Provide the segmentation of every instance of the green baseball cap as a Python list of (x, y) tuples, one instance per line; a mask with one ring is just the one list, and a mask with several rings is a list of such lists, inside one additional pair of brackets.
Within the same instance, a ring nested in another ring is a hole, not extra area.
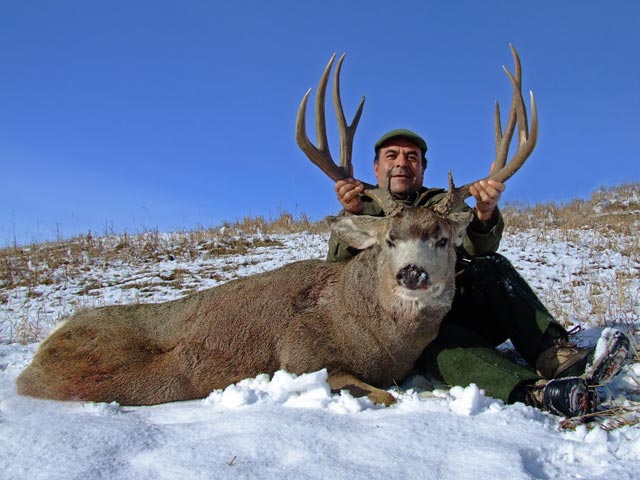
[(384, 144), (388, 141), (395, 138), (404, 138), (410, 141), (420, 148), (422, 151), (423, 156), (425, 155), (428, 147), (426, 141), (416, 133), (410, 130), (406, 129), (395, 129), (384, 134), (376, 143), (374, 147), (376, 154)]

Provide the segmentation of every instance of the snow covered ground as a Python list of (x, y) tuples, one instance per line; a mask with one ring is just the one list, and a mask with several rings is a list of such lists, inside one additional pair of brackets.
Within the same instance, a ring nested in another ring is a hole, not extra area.
[[(225, 280), (267, 270), (298, 259), (324, 257), (327, 235), (296, 234), (271, 236), (276, 246), (251, 248), (247, 254), (225, 256), (205, 255), (188, 259), (172, 257), (138, 265), (112, 262), (102, 267), (88, 257), (80, 275), (71, 276), (53, 272), (60, 280), (32, 287), (5, 288), (0, 308), (0, 479), (97, 479), (326, 478), (549, 479), (625, 479), (640, 478), (640, 425), (635, 425), (640, 397), (640, 364), (632, 360), (604, 393), (612, 406), (627, 406), (626, 417), (610, 418), (571, 429), (562, 427), (561, 419), (521, 404), (507, 405), (487, 397), (475, 386), (434, 389), (418, 377), (397, 390), (398, 404), (388, 408), (373, 405), (366, 399), (356, 399), (347, 394), (331, 395), (324, 370), (296, 377), (280, 371), (271, 379), (261, 376), (213, 393), (206, 399), (147, 407), (133, 407), (83, 402), (56, 402), (17, 396), (14, 380), (32, 358), (38, 343), (23, 345), (12, 341), (31, 327), (40, 339), (57, 321), (77, 308), (117, 303), (161, 301), (176, 298), (195, 288), (208, 288)], [(607, 248), (607, 240), (587, 229), (576, 238), (566, 239), (566, 232), (525, 231), (505, 237), (501, 249), (563, 322), (584, 327), (577, 337), (579, 343), (591, 342), (604, 327), (613, 326), (634, 334), (639, 328), (640, 260)], [(185, 281), (170, 283), (178, 271)]]

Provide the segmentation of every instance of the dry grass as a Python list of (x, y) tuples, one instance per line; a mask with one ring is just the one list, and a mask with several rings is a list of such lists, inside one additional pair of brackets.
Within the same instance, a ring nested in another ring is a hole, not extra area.
[[(568, 240), (574, 238), (577, 233), (586, 229), (591, 229), (610, 235), (629, 236), (631, 240), (635, 239), (634, 245), (629, 245), (634, 249), (634, 253), (638, 255), (638, 241), (637, 230), (640, 219), (640, 183), (630, 183), (611, 188), (601, 189), (593, 193), (590, 200), (574, 200), (565, 204), (549, 203), (537, 204), (533, 206), (518, 204), (507, 205), (503, 210), (504, 215), (508, 220), (509, 227), (515, 230), (530, 229), (559, 229), (566, 234)], [(601, 248), (608, 248), (605, 244)]]
[[(254, 247), (274, 245), (268, 235), (300, 232), (325, 233), (329, 231), (328, 222), (311, 222), (304, 214), (297, 218), (287, 212), (275, 218), (248, 217), (211, 228), (199, 228), (191, 231), (162, 234), (157, 231), (149, 231), (135, 236), (124, 234), (99, 237), (90, 232), (85, 235), (53, 242), (0, 248), (0, 303), (4, 294), (3, 289), (19, 286), (31, 287), (64, 281), (59, 272), (69, 272), (75, 269), (86, 269), (98, 259), (106, 269), (113, 262), (153, 262), (163, 258), (176, 258), (195, 259), (205, 250), (214, 255), (243, 254)], [(564, 205), (551, 203), (528, 206), (514, 204), (504, 207), (503, 212), (506, 219), (508, 233), (534, 229), (542, 237), (552, 230), (560, 232), (564, 241), (584, 243), (585, 233), (593, 235), (592, 249), (599, 251), (617, 251), (637, 261), (640, 257), (640, 237), (637, 233), (640, 222), (640, 184), (634, 183), (596, 191), (590, 200), (576, 200)], [(628, 279), (621, 274), (616, 295), (628, 295)], [(262, 239), (246, 240), (247, 235), (254, 235)], [(604, 310), (616, 299), (611, 299), (602, 306)]]
[(245, 217), (241, 220), (237, 220), (231, 223), (227, 222), (223, 224), (223, 228), (227, 228), (234, 231), (252, 234), (258, 233), (269, 234), (282, 234), (303, 232), (318, 233), (324, 233), (329, 231), (329, 224), (325, 221), (313, 222), (303, 213), (298, 219), (289, 213), (282, 213), (274, 219), (266, 219), (262, 216), (254, 217)]
[(599, 428), (609, 432), (627, 426), (633, 426), (640, 423), (640, 418), (638, 414), (640, 411), (640, 402), (626, 402), (629, 404), (622, 407), (617, 407), (601, 410), (595, 413), (585, 415), (566, 419), (560, 422), (560, 428), (564, 430), (573, 430), (582, 425), (586, 425), (587, 429)]
[(283, 213), (277, 218), (268, 220), (262, 217), (248, 217), (235, 222), (227, 222), (218, 227), (165, 234), (153, 230), (137, 235), (122, 234), (97, 237), (90, 233), (65, 240), (0, 249), (0, 304), (6, 299), (6, 290), (17, 287), (26, 287), (32, 289), (37, 286), (65, 282), (77, 271), (86, 271), (96, 266), (105, 269), (114, 264), (129, 264), (152, 263), (164, 259), (183, 259), (190, 262), (206, 253), (213, 256), (242, 255), (258, 247), (278, 246), (278, 242), (270, 238), (270, 234), (308, 231), (312, 233), (327, 232), (329, 228), (325, 222), (312, 222), (304, 215), (298, 219), (287, 213)]
[[(540, 204), (533, 206), (509, 205), (502, 209), (507, 222), (507, 233), (529, 232), (537, 240), (552, 238), (577, 247), (582, 251), (589, 251), (594, 259), (617, 255), (626, 259), (625, 269), (618, 269), (613, 263), (609, 266), (601, 263), (597, 271), (593, 271), (593, 266), (587, 265), (568, 283), (546, 295), (545, 304), (558, 320), (567, 325), (572, 323), (571, 318), (595, 318), (594, 325), (605, 326), (612, 324), (610, 318), (616, 318), (618, 326), (633, 334), (638, 334), (638, 317), (640, 301), (640, 292), (638, 288), (640, 257), (640, 183), (632, 183), (595, 191), (590, 200), (575, 200), (564, 205), (552, 204)], [(606, 276), (600, 275), (603, 268), (612, 270), (611, 275)], [(589, 294), (584, 295), (585, 288)]]

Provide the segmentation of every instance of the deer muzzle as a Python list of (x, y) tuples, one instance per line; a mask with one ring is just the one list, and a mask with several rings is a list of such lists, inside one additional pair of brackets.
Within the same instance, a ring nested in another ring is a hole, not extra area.
[(403, 268), (397, 273), (396, 278), (398, 284), (410, 290), (425, 289), (429, 288), (429, 274), (423, 269), (414, 264), (409, 264)]

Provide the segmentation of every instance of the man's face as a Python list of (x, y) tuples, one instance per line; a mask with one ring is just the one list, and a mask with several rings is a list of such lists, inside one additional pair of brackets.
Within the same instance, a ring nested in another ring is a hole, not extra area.
[(392, 169), (392, 174), (390, 186), (391, 192), (400, 198), (404, 198), (412, 192), (422, 186), (424, 171), (422, 161), (422, 154), (421, 149), (407, 139), (401, 138), (391, 139), (380, 148), (378, 156), (378, 161), (374, 163), (374, 170), (379, 186), (386, 189), (387, 181), (387, 172)]

